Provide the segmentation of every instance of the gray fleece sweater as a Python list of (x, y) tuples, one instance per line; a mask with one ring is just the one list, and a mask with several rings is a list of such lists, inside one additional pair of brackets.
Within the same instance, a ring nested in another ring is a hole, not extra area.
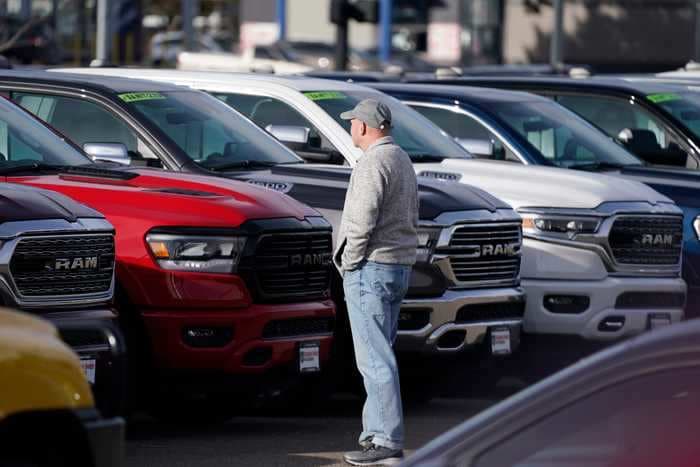
[(418, 213), (418, 200), (416, 176), (409, 156), (389, 137), (384, 137), (375, 142), (358, 161), (352, 173), (346, 197), (334, 260), (337, 267), (345, 271), (356, 269), (363, 260), (390, 264), (413, 265), (416, 260)]

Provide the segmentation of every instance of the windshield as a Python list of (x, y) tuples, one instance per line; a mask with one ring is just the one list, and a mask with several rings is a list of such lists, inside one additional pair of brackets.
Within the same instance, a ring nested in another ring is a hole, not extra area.
[(232, 109), (214, 98), (200, 92), (177, 91), (119, 94), (121, 99), (155, 125), (181, 150), (190, 158), (203, 167), (214, 170), (228, 168), (239, 168), (280, 164), (301, 163), (301, 159)]
[(14, 105), (4, 98), (0, 98), (0, 169), (24, 165), (39, 164), (44, 164), (62, 166), (71, 166), (88, 164), (92, 162), (89, 158), (69, 143), (65, 142), (55, 133), (31, 116)]
[[(392, 98), (386, 97), (382, 100), (389, 106), (392, 113), (392, 126), (391, 135), (399, 146), (403, 148), (415, 162), (430, 162), (432, 158), (469, 158), (469, 154), (457, 144), (442, 130), (417, 112)], [(348, 92), (328, 91), (303, 92), (304, 94), (317, 104), (343, 127), (349, 134), (350, 130), (350, 121), (340, 119), (340, 114), (355, 107), (357, 103), (366, 98), (377, 98), (377, 93), (352, 91)]]
[(647, 96), (648, 99), (658, 105), (671, 114), (678, 120), (684, 124), (696, 137), (700, 137), (700, 93), (694, 92), (683, 92), (681, 93), (674, 93), (652, 94)]
[(633, 165), (642, 165), (641, 161), (622, 147), (574, 114), (551, 102), (490, 103), (489, 110), (506, 126), (513, 130), (519, 135), (521, 142), (533, 149), (540, 155), (557, 166), (568, 168), (584, 166), (619, 167)]

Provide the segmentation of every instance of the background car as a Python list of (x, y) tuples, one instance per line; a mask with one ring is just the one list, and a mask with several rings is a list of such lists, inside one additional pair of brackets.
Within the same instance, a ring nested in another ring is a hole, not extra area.
[(696, 467), (700, 452), (695, 426), (700, 415), (700, 320), (695, 320), (651, 332), (587, 358), (572, 366), (488, 409), (432, 441), (407, 459), (401, 466), (431, 466), (510, 467), (530, 465), (554, 465), (564, 467), (595, 466), (634, 467), (656, 467), (662, 465), (685, 467)]
[[(45, 466), (120, 467), (124, 456), (124, 420), (118, 417), (104, 418), (96, 408), (89, 384), (78, 357), (62, 342), (55, 327), (43, 319), (0, 307), (0, 380), (2, 384), (2, 396), (0, 400), (0, 438), (2, 442), (0, 453), (0, 466)], [(78, 331), (82, 325), (75, 322), (74, 331)], [(94, 328), (84, 328), (90, 332)]]

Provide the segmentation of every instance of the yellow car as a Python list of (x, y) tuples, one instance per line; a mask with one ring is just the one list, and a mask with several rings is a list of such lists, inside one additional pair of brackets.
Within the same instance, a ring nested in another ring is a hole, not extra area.
[(60, 338), (55, 327), (46, 321), (21, 313), (0, 308), (0, 466), (66, 466), (117, 467), (122, 465), (124, 444), (124, 420), (119, 417), (104, 419), (96, 409), (91, 390), (78, 358)]

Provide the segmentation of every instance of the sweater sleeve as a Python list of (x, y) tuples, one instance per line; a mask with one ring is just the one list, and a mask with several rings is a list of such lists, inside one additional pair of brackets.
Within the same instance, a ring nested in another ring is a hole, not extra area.
[(353, 181), (347, 194), (349, 201), (346, 206), (343, 215), (346, 226), (346, 242), (342, 257), (342, 266), (344, 270), (353, 270), (357, 268), (364, 258), (370, 238), (377, 224), (377, 218), (383, 198), (386, 186), (386, 180), (374, 158), (364, 156), (356, 166), (352, 177)]

